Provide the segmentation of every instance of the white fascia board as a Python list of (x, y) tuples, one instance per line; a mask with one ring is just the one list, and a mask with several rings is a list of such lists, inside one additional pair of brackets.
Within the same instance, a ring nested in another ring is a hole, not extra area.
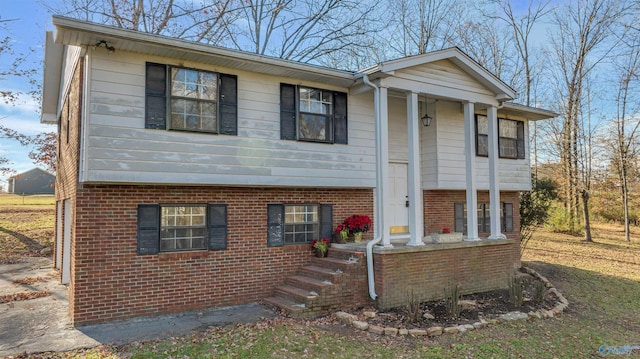
[(378, 72), (393, 76), (393, 71), (447, 59), (451, 61), (473, 77), (491, 89), (496, 95), (496, 99), (500, 101), (510, 100), (516, 98), (516, 92), (509, 86), (497, 77), (481, 66), (457, 47), (455, 47), (418, 55), (387, 61), (362, 70), (359, 72), (371, 75)]
[[(340, 70), (267, 56), (189, 41), (157, 35), (86, 22), (59, 16), (53, 16), (52, 21), (57, 30), (56, 41), (65, 45), (92, 46), (104, 39), (112, 39), (116, 41), (134, 43), (140, 45), (136, 47), (142, 52), (142, 47), (160, 49), (165, 53), (167, 49), (188, 52), (213, 59), (217, 58), (236, 62), (243, 65), (257, 65), (266, 66), (275, 72), (279, 69), (284, 68), (294, 72), (304, 80), (305, 74), (324, 77), (331, 82), (338, 82), (344, 85), (350, 85), (355, 82), (354, 72)], [(117, 45), (115, 51), (119, 51)]]
[(507, 112), (522, 116), (526, 118), (531, 121), (543, 120), (553, 118), (559, 116), (559, 114), (549, 110), (508, 102), (505, 102), (499, 112)]
[(43, 77), (41, 111), (41, 123), (56, 124), (58, 119), (58, 107), (60, 92), (62, 68), (62, 64), (64, 55), (64, 46), (54, 43), (53, 32), (47, 31), (46, 33)]

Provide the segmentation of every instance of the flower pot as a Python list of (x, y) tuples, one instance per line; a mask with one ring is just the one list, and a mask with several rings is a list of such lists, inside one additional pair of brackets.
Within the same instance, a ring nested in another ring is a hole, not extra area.
[(432, 233), (431, 236), (434, 243), (452, 243), (461, 242), (462, 240), (462, 233), (460, 232), (454, 232), (452, 233)]
[(321, 258), (326, 257), (328, 254), (328, 249), (327, 251), (323, 253), (324, 252), (319, 249), (314, 249), (315, 255), (316, 257)]
[(333, 238), (333, 242), (340, 244), (343, 244), (348, 242), (348, 235), (346, 238), (339, 233), (334, 233)]
[(362, 242), (363, 232), (356, 232), (352, 235), (354, 235), (354, 240), (356, 243), (360, 243)]

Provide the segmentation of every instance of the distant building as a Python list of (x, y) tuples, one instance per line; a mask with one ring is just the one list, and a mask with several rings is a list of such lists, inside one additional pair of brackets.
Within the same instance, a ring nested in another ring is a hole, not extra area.
[(39, 168), (35, 168), (30, 170), (13, 176), (8, 179), (8, 192), (16, 194), (54, 194), (55, 175)]

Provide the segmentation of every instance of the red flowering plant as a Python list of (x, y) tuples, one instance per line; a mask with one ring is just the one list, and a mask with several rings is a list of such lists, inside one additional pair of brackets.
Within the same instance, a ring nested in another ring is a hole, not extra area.
[(372, 222), (369, 216), (365, 215), (353, 215), (347, 218), (342, 222), (348, 228), (351, 233), (363, 232), (367, 232), (371, 226)]
[(318, 250), (323, 254), (321, 255), (325, 256), (328, 250), (329, 244), (330, 246), (330, 242), (327, 238), (323, 238), (318, 240), (318, 239), (314, 240), (311, 242), (311, 246), (312, 250)]
[(340, 234), (342, 240), (346, 240), (348, 237), (349, 233), (349, 229), (347, 225), (343, 223), (340, 223), (336, 228), (335, 232), (336, 234)]
[(443, 228), (441, 233), (446, 234), (447, 234), (451, 233), (451, 229), (449, 227), (445, 227)]

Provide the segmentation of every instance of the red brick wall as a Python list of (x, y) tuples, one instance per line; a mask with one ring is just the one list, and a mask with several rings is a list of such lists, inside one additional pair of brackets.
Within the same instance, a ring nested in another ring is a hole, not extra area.
[[(466, 202), (466, 191), (442, 190), (423, 190), (425, 235), (442, 230), (443, 227), (455, 228), (454, 215), (454, 202)], [(520, 217), (519, 214), (519, 192), (501, 192), (500, 201), (513, 204), (513, 231), (504, 233), (508, 238), (515, 239), (520, 239), (519, 230)], [(489, 203), (489, 191), (479, 191), (477, 195), (478, 203)], [(490, 233), (479, 233), (479, 237), (488, 237)]]
[[(56, 202), (61, 202), (69, 198), (71, 216), (70, 220), (71, 234), (71, 274), (76, 263), (73, 255), (75, 248), (75, 196), (77, 191), (80, 135), (80, 122), (82, 110), (82, 104), (81, 100), (83, 91), (82, 85), (83, 81), (83, 64), (84, 60), (80, 58), (74, 71), (68, 95), (64, 100), (58, 125), (57, 146), (57, 157), (55, 191)], [(74, 283), (71, 279), (69, 290), (70, 301), (74, 301)], [(61, 213), (56, 213), (64, 224), (64, 207)], [(62, 233), (55, 236), (62, 241)], [(58, 253), (54, 253), (52, 258), (56, 258)], [(71, 305), (70, 310), (73, 316), (73, 309)], [(54, 252), (58, 247), (53, 245)], [(56, 206), (56, 210), (61, 209)]]
[[(312, 253), (307, 245), (276, 247), (267, 247), (267, 203), (329, 203), (334, 205), (334, 227), (351, 213), (373, 215), (373, 191), (369, 189), (287, 189), (265, 188), (196, 187), (96, 185), (86, 185), (78, 190), (76, 202), (75, 264), (72, 268), (73, 294), (71, 303), (74, 323), (79, 325), (140, 316), (162, 314), (252, 302), (271, 295), (273, 290), (300, 267), (308, 263)], [(141, 203), (226, 203), (228, 220), (228, 249), (218, 251), (198, 251), (182, 253), (163, 253), (156, 255), (136, 255), (136, 243), (137, 205)]]
[(383, 310), (406, 305), (411, 290), (422, 302), (444, 298), (444, 289), (452, 285), (459, 284), (462, 293), (482, 292), (507, 287), (509, 275), (513, 273), (514, 269), (520, 266), (518, 241), (510, 240), (499, 240), (468, 243), (431, 245), (401, 252), (374, 253), (376, 291), (378, 295), (377, 306)]

